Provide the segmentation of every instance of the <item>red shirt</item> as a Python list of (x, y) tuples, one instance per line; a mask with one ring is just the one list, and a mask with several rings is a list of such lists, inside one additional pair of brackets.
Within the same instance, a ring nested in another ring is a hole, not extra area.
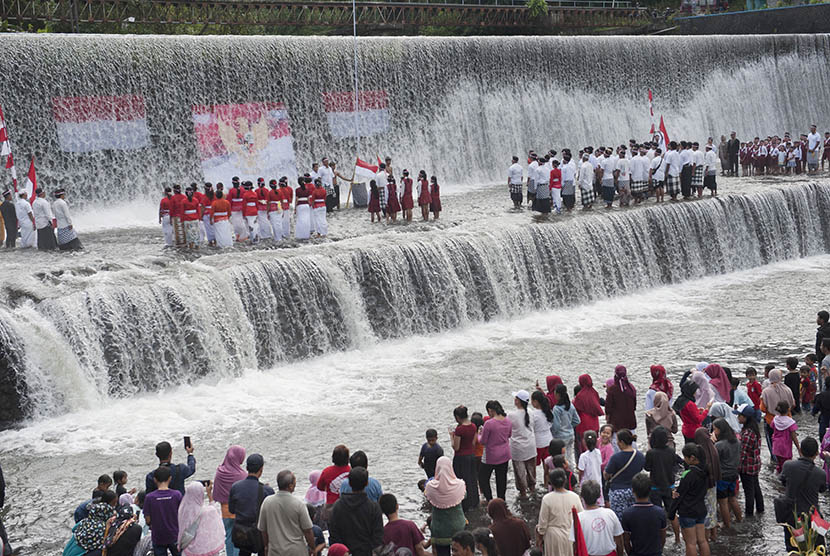
[(228, 220), (230, 215), (231, 209), (231, 205), (226, 199), (222, 198), (214, 201), (211, 206), (212, 215), (215, 223), (216, 222), (224, 220)]
[(159, 210), (161, 215), (169, 215), (171, 210), (171, 201), (169, 197), (165, 196), (160, 200), (160, 206)]
[(550, 189), (562, 189), (562, 182), (561, 171), (559, 168), (555, 168), (550, 171), (549, 183)]
[(228, 194), (228, 198), (230, 202), (232, 212), (242, 211), (244, 203), (242, 196), (242, 189), (238, 187), (234, 187), (229, 190)]
[(472, 423), (465, 425), (458, 425), (453, 433), (460, 438), (460, 444), (459, 449), (455, 451), (455, 455), (461, 456), (474, 455), (475, 451), (474, 443), (477, 432), (477, 427)]
[(762, 387), (761, 383), (757, 381), (747, 383), (747, 391), (748, 395), (753, 402), (756, 409), (760, 409), (760, 403), (762, 391)]
[(170, 200), (170, 213), (171, 217), (182, 217), (182, 205), (183, 201), (188, 200), (186, 196), (180, 193), (172, 196)]
[(708, 411), (698, 408), (693, 401), (689, 401), (680, 413), (680, 416), (683, 424), (682, 425), (681, 431), (684, 437), (689, 438), (694, 438), (695, 431), (701, 426), (702, 422), (708, 415)]
[(351, 469), (349, 465), (341, 466), (336, 466), (332, 465), (323, 470), (316, 486), (320, 490), (326, 493), (326, 504), (333, 504), (340, 498), (340, 486), (346, 480)]
[(288, 210), (293, 199), (294, 195), (294, 191), (288, 186), (283, 186), (285, 187), (280, 187), (279, 192), (283, 210)]
[(296, 205), (301, 205), (305, 204), (305, 205), (309, 204), (308, 199), (309, 195), (309, 191), (304, 187), (298, 187), (296, 191)]
[(317, 208), (324, 207), (327, 194), (325, 188), (321, 186), (322, 187), (315, 187), (311, 193), (311, 198), (313, 202), (313, 208)]
[(199, 201), (194, 198), (190, 200), (186, 198), (182, 203), (182, 221), (194, 221), (200, 218), (199, 210), (201, 205), (200, 205)]
[[(248, 216), (256, 216), (258, 212), (258, 197), (257, 193), (252, 190), (246, 190), (243, 194), (242, 198), (243, 200), (243, 215), (247, 217)], [(233, 202), (232, 205), (233, 208)]]
[(202, 215), (210, 215), (211, 206), (215, 199), (216, 198), (209, 198), (206, 194), (202, 194), (200, 199), (200, 203), (202, 206)]
[(256, 190), (258, 200), (258, 211), (268, 211), (268, 205), (269, 191), (264, 185)]
[(276, 189), (272, 189), (272, 190), (268, 192), (268, 209), (269, 213), (277, 211), (281, 206), (280, 202), (281, 198), (280, 190)]

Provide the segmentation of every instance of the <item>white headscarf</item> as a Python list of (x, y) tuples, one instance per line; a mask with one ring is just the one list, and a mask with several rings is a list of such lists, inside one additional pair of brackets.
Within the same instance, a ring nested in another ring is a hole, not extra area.
[(185, 556), (197, 555), (202, 556), (215, 556), (225, 549), (225, 531), (221, 516), (221, 512), (218, 503), (205, 504), (205, 487), (200, 481), (194, 481), (188, 485), (179, 507), (178, 514), (178, 523), (179, 531), (178, 542), (181, 543), (182, 537), (187, 528), (201, 515), (194, 540), (181, 552)]

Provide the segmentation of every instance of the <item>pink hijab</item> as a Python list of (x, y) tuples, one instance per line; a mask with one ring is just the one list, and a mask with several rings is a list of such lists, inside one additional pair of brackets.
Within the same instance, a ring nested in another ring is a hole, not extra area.
[(213, 493), (214, 500), (223, 504), (228, 503), (230, 489), (233, 483), (246, 478), (248, 474), (246, 470), (242, 468), (242, 464), (245, 458), (246, 452), (244, 448), (238, 445), (232, 445), (227, 451), (223, 463), (217, 468), (214, 480)]
[(451, 508), (460, 504), (466, 495), (466, 485), (464, 481), (457, 478), (453, 470), (452, 461), (447, 456), (443, 456), (437, 459), (435, 477), (426, 484), (424, 493), (428, 501), (435, 507), (441, 509)]
[(215, 556), (225, 549), (225, 531), (221, 516), (221, 511), (218, 504), (205, 504), (205, 487), (200, 481), (192, 481), (187, 487), (178, 510), (178, 523), (179, 529), (178, 542), (181, 543), (182, 537), (187, 528), (201, 515), (195, 537), (182, 552), (182, 556)]
[(711, 364), (706, 367), (704, 372), (710, 377), (710, 386), (717, 391), (723, 401), (724, 401), (728, 404), (730, 399), (731, 385), (728, 377), (722, 367), (717, 364)]
[(698, 387), (695, 403), (699, 408), (705, 408), (709, 402), (714, 400), (712, 389), (704, 373), (697, 371), (693, 371), (690, 376), (690, 378)]
[(316, 507), (323, 505), (326, 500), (326, 493), (318, 489), (316, 485), (317, 485), (321, 474), (321, 470), (315, 470), (310, 473), (308, 478), (311, 485), (306, 492), (304, 499), (306, 503)]

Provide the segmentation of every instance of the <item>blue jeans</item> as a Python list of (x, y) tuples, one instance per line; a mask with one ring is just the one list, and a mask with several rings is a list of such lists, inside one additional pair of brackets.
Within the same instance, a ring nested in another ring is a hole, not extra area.
[(231, 539), (231, 534), (233, 525), (235, 520), (232, 518), (222, 518), (223, 524), (225, 528), (225, 542), (226, 552), (227, 556), (238, 556), (239, 551), (234, 545)]
[(164, 545), (159, 545), (153, 544), (153, 552), (154, 556), (167, 556), (169, 548), (170, 556), (180, 556), (178, 549), (176, 544)]

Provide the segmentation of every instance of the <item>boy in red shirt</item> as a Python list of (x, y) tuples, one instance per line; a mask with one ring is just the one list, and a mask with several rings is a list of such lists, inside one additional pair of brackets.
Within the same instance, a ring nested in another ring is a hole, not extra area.
[(760, 409), (760, 403), (762, 391), (762, 385), (757, 380), (757, 371), (752, 367), (748, 367), (746, 371), (747, 385), (747, 392), (755, 407), (755, 409)]

